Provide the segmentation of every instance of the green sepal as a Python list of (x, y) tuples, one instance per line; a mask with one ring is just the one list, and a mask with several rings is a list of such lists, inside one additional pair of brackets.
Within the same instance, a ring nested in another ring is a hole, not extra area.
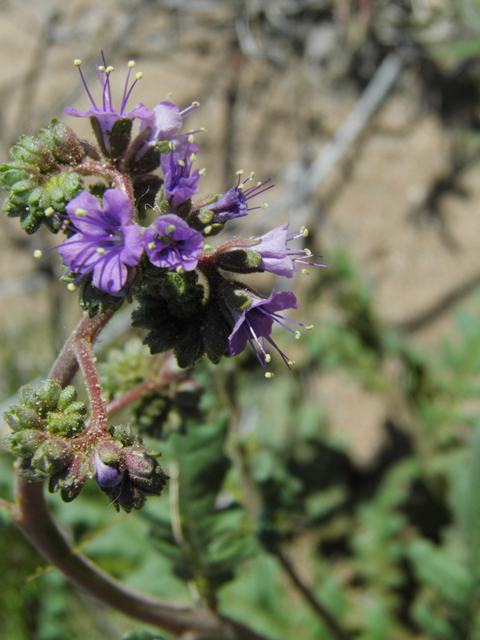
[(5, 439), (5, 446), (10, 452), (21, 457), (32, 457), (39, 447), (45, 440), (46, 436), (43, 432), (31, 429), (17, 432), (10, 435)]
[(15, 405), (11, 407), (10, 411), (3, 414), (5, 420), (14, 431), (20, 431), (26, 429), (42, 429), (42, 420), (33, 410), (19, 405)]
[(133, 122), (130, 118), (120, 118), (114, 122), (111, 132), (107, 132), (107, 137), (109, 138), (110, 146), (110, 156), (113, 160), (119, 158), (125, 151), (130, 143), (131, 133)]
[(44, 441), (36, 450), (31, 460), (31, 467), (42, 472), (49, 476), (56, 474), (66, 468), (71, 459), (71, 454), (70, 449), (67, 443), (58, 439), (49, 439), (48, 441)]
[(79, 291), (79, 303), (85, 311), (88, 311), (90, 318), (110, 310), (116, 311), (120, 309), (126, 299), (131, 299), (120, 296), (114, 296), (98, 289), (92, 284), (92, 273), (86, 275), (80, 281), (76, 282), (78, 275), (69, 271), (65, 265), (61, 265), (61, 269), (62, 275), (59, 281), (69, 284), (75, 284)]
[(105, 143), (104, 134), (102, 128), (98, 119), (91, 115), (90, 121), (92, 129), (102, 153), (105, 157), (109, 157), (109, 152), (107, 148)]
[(219, 253), (217, 265), (221, 268), (228, 271), (245, 274), (263, 271), (259, 266), (262, 261), (262, 255), (252, 249), (246, 248), (235, 247)]

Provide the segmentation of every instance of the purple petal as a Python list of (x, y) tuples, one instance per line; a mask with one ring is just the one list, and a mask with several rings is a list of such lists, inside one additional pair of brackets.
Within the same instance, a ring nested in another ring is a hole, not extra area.
[(127, 225), (134, 217), (134, 212), (133, 207), (128, 196), (118, 189), (107, 189), (103, 196), (103, 210), (105, 215), (112, 220), (123, 225)]

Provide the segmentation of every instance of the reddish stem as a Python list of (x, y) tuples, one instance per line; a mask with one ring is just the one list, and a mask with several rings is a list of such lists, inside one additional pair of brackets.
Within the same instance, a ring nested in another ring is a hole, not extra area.
[(102, 387), (96, 365), (96, 358), (93, 352), (91, 339), (83, 338), (74, 343), (74, 351), (84, 378), (90, 402), (90, 424), (89, 435), (97, 436), (107, 431), (107, 414), (105, 405), (102, 394)]

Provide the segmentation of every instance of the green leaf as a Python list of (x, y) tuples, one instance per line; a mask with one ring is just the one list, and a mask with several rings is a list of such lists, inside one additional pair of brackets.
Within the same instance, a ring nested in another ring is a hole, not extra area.
[(156, 633), (144, 630), (137, 630), (126, 633), (122, 638), (122, 640), (164, 640), (164, 636), (162, 636)]

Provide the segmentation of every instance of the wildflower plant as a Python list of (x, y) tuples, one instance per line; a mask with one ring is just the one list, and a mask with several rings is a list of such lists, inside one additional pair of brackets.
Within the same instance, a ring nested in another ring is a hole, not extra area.
[[(88, 480), (95, 481), (117, 510), (141, 509), (148, 497), (160, 495), (169, 477), (158, 461), (160, 453), (145, 446), (136, 427), (153, 407), (171, 407), (183, 384), (196, 386), (185, 371), (205, 356), (213, 363), (239, 354), (250, 345), (266, 378), (271, 378), (270, 363), (276, 351), (289, 369), (294, 363), (273, 340), (272, 329), (275, 324), (298, 338), (309, 326), (290, 319), (284, 312), (299, 307), (294, 292), (273, 290), (265, 297), (244, 281), (244, 275), (267, 272), (288, 278), (310, 266), (323, 267), (307, 249), (293, 248), (289, 244), (307, 234), (306, 229), (290, 232), (288, 222), (259, 237), (234, 237), (213, 247), (209, 243), (233, 220), (266, 207), (257, 198), (273, 187), (269, 179), (255, 184), (253, 172), (244, 180), (242, 171), (237, 172), (237, 184), (225, 193), (196, 199), (205, 170), (196, 168), (199, 131), (190, 131), (185, 119), (200, 106), (196, 102), (182, 110), (167, 98), (150, 109), (144, 105), (128, 106), (141, 72), (130, 82), (135, 64), (130, 61), (121, 105), (113, 105), (111, 88), (113, 69), (104, 59), (96, 68), (101, 91), (90, 90), (83, 77), (80, 60), (75, 60), (91, 103), (86, 112), (67, 107), (65, 115), (90, 119), (97, 144), (79, 138), (69, 127), (55, 119), (35, 137), (22, 137), (11, 151), (12, 161), (0, 166), (0, 180), (8, 195), (3, 208), (8, 217), (19, 217), (22, 228), (30, 235), (43, 226), (59, 238), (55, 248), (62, 262), (62, 280), (72, 292), (78, 291), (84, 316), (71, 335), (39, 390), (26, 386), (21, 389), (19, 400), (4, 416), (12, 432), (5, 441), (10, 452), (18, 457), (18, 503), (9, 507), (15, 521), (47, 557), (93, 593), (137, 617), (175, 631), (201, 630), (205, 638), (229, 627), (228, 637), (242, 637), (242, 626), (205, 610), (192, 616), (146, 603), (109, 582), (88, 565), (76, 566), (82, 560), (65, 560), (66, 542), (54, 525), (43, 498), (42, 482), (68, 502), (76, 498)], [(118, 309), (133, 301), (132, 326), (146, 330), (144, 342), (153, 354), (173, 352), (178, 368), (164, 358), (161, 372), (126, 391), (107, 406), (92, 347), (95, 338)], [(136, 401), (134, 426), (108, 425), (109, 414)], [(82, 373), (88, 393), (89, 409), (77, 399), (75, 389), (70, 384), (78, 368)], [(34, 256), (41, 259), (44, 252), (36, 250)], [(39, 522), (49, 522), (49, 528), (38, 526)]]

